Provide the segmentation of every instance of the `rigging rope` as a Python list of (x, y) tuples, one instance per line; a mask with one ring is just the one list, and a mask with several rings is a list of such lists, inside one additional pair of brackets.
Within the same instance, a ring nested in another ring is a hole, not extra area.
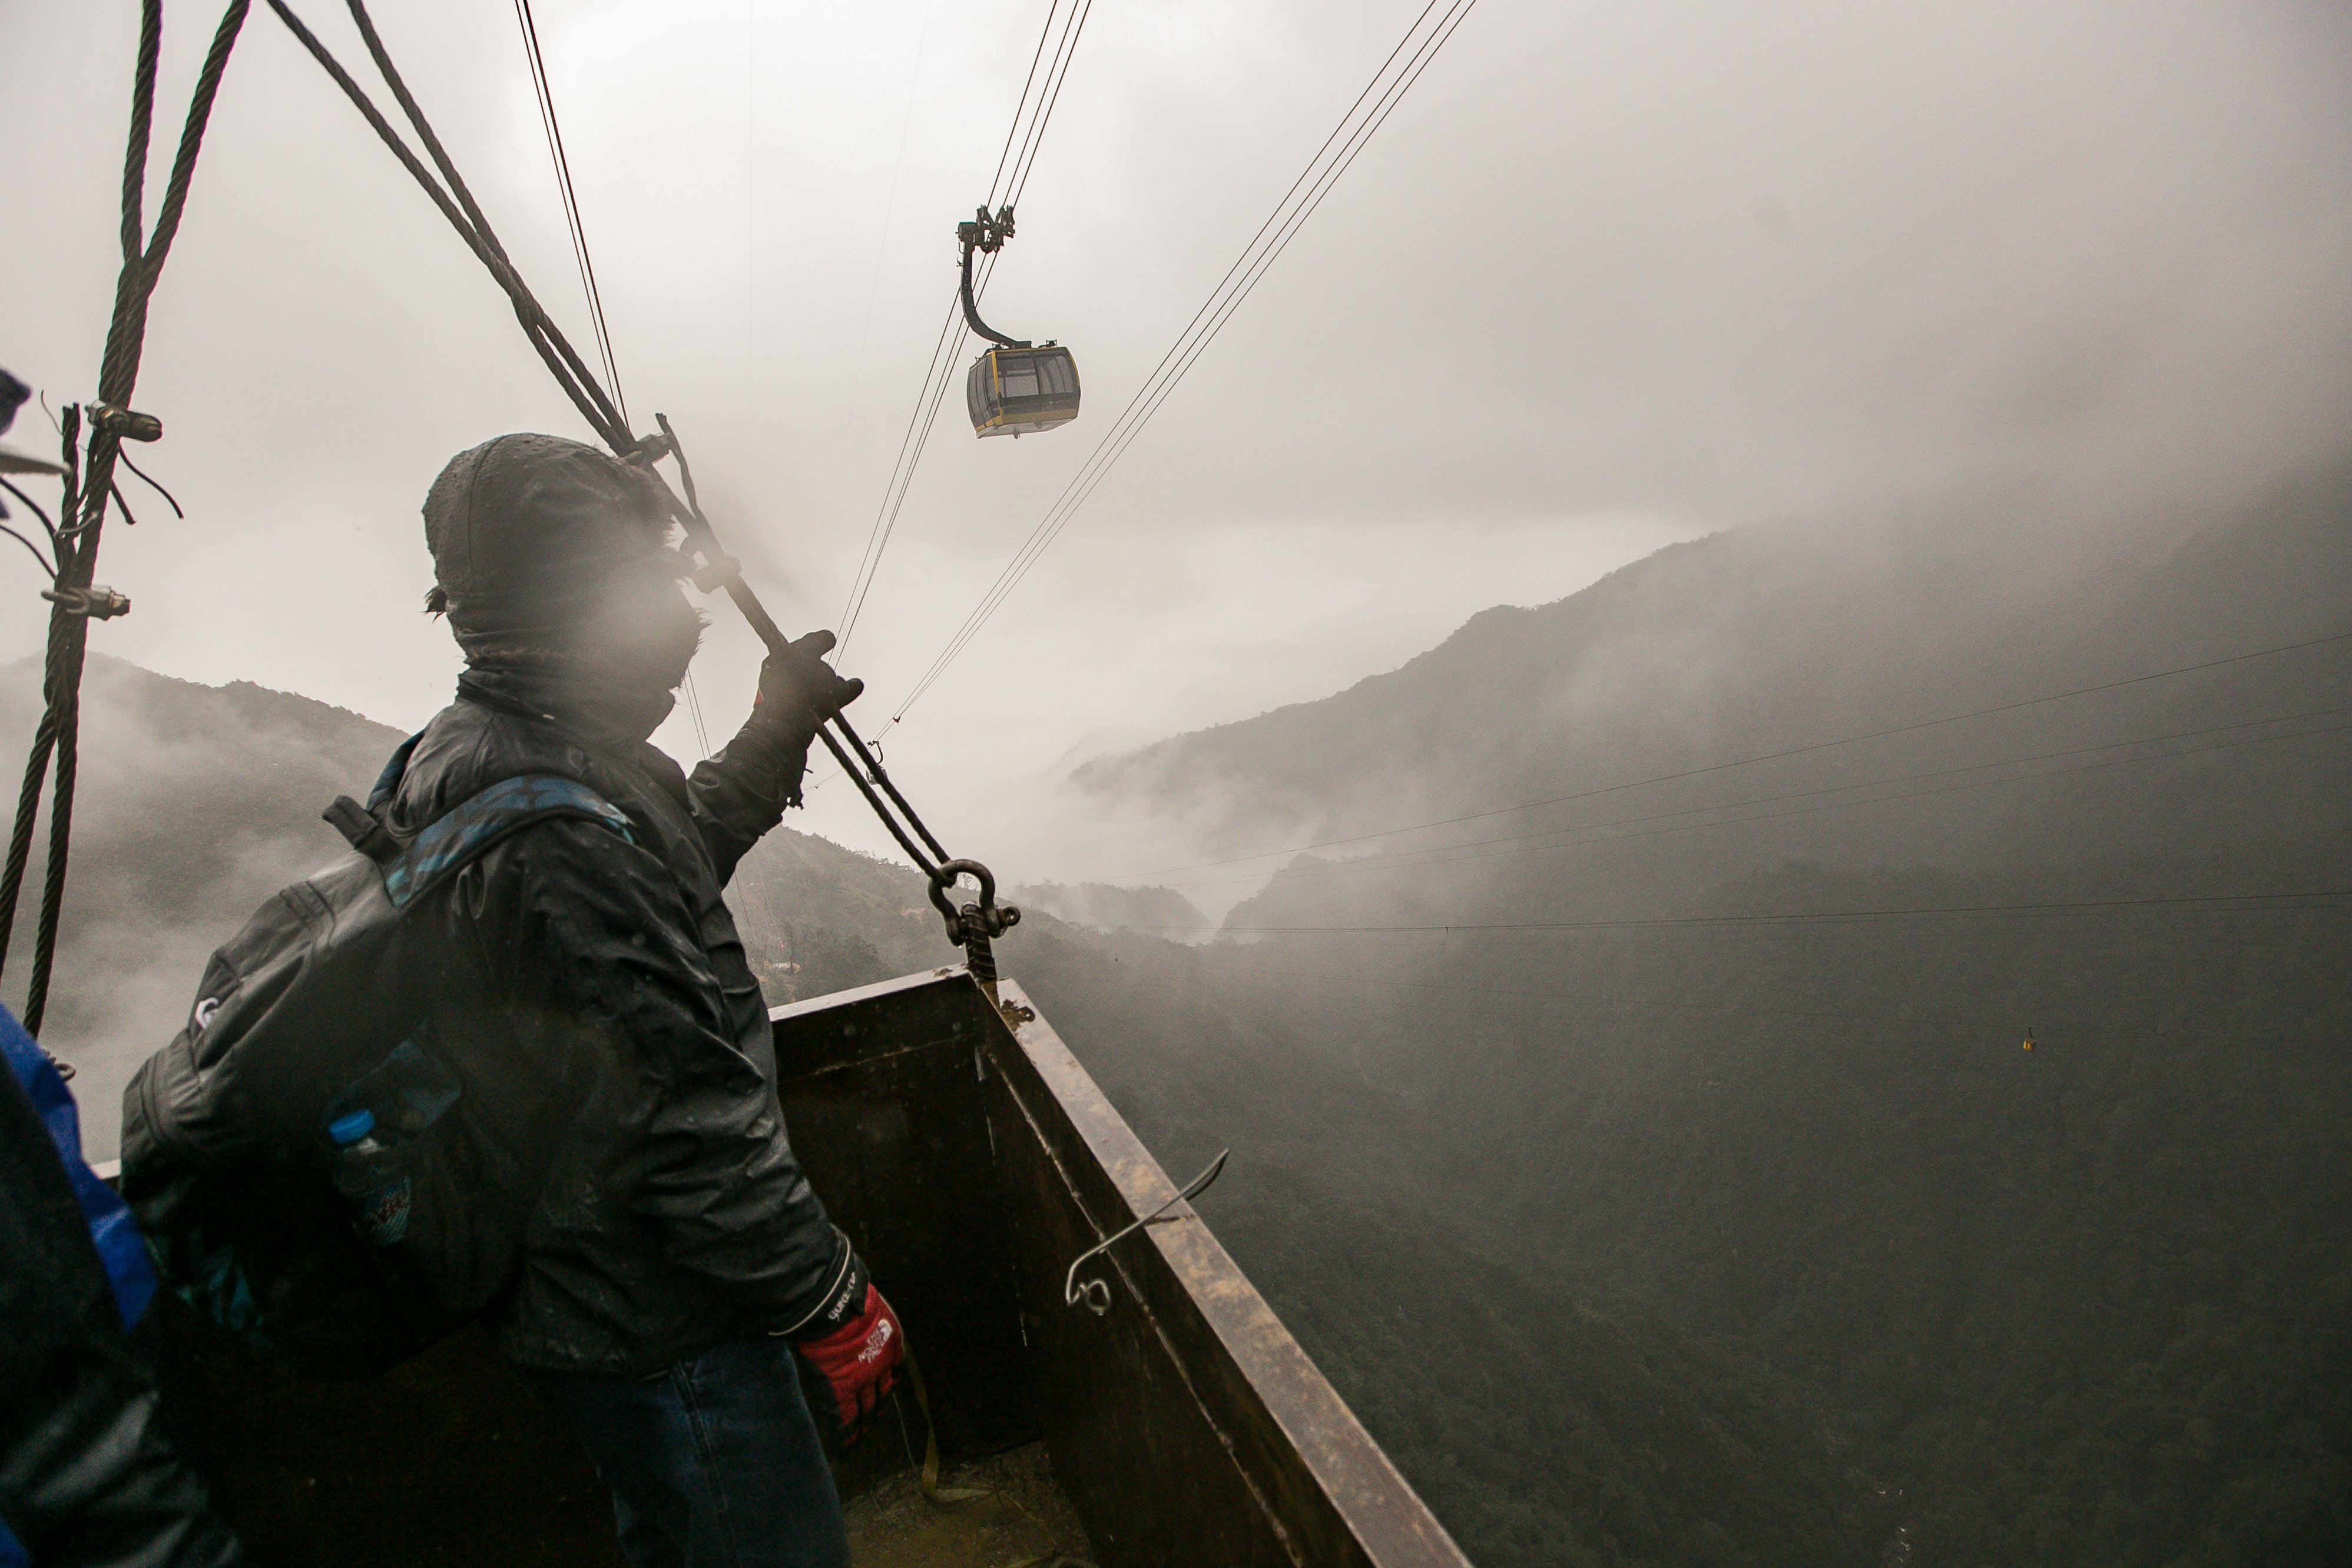
[(1094, 490), (1279, 256), (1467, 16), (1477, 0), (1454, 0), (1424, 35), (1423, 28), (1440, 1), (1430, 0), (1412, 24), (1122, 413), (971, 612), (894, 711), (883, 729), (898, 725), (970, 644)]
[(532, 10), (530, 0), (516, 0), (516, 12), (572, 242), (604, 372), (625, 426), (629, 426), (625, 398), (574, 187)]
[(130, 410), (141, 363), (149, 304), (174, 241), (218, 87), (248, 9), (248, 0), (232, 0), (223, 13), (192, 91), (176, 153), (152, 234), (143, 236), (145, 173), (151, 140), (163, 25), (162, 0), (143, 0), (121, 196), (121, 239), (122, 260), (99, 377), (98, 404), (86, 449), (79, 441), (83, 410), (68, 406), (61, 435), (68, 473), (52, 543), (56, 557), (55, 586), (43, 673), (44, 708), (27, 761), (0, 884), (0, 966), (5, 967), (42, 791), (53, 764), (47, 862), (22, 1023), (37, 1036), (45, 1019), (68, 867), (78, 768), (79, 696), (86, 653), (94, 570), (109, 502), (121, 503), (114, 475), (124, 436), (136, 434)]
[[(387, 53), (362, 0), (345, 0), (376, 68), (442, 176), (436, 181), (362, 89), (283, 0), (268, 0), (271, 8), (341, 89), (508, 294), (527, 335), (584, 417), (614, 454), (634, 465), (658, 488), (672, 516), (685, 528), (688, 546), (702, 556), (707, 587), (722, 587), (772, 654), (788, 650), (789, 641), (721, 548), (698, 497), (687, 455), (666, 415), (655, 414), (661, 434), (638, 441), (598, 381), (525, 286)], [(900, 847), (930, 883), (932, 901), (946, 918), (950, 940), (966, 947), (976, 973), (989, 963), (985, 942), (1018, 921), (1018, 910), (994, 904), (992, 876), (976, 862), (950, 858), (845, 716), (835, 713), (815, 733)], [(963, 876), (972, 876), (981, 887), (980, 904), (955, 910), (946, 894)], [(664, 455), (677, 461), (683, 501), (653, 465)]]
[(268, 0), (272, 10), (328, 73), (507, 293), (528, 339), (592, 429), (617, 454), (636, 449), (631, 431), (595, 377), (540, 306), (511, 264), (446, 153), (394, 68), (362, 3), (349, 0), (348, 6), (379, 71), (441, 174), (437, 181), (351, 76), (282, 0)]
[[(629, 423), (625, 392), (575, 190), (530, 0), (516, 0), (516, 15), (551, 155), (551, 160), (603, 369), (625, 425)], [(700, 758), (712, 754), (694, 677), (689, 671), (682, 684)]]

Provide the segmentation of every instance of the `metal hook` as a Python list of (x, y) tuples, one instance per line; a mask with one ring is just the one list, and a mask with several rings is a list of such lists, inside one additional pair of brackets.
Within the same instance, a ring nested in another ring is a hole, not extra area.
[(1081, 1282), (1076, 1278), (1079, 1268), (1135, 1231), (1161, 1219), (1176, 1204), (1191, 1200), (1207, 1188), (1219, 1176), (1230, 1155), (1230, 1148), (1223, 1151), (1185, 1188), (1170, 1197), (1150, 1214), (1138, 1219), (1079, 1256), (1072, 1264), (1066, 1278), (1065, 1300), (1067, 1307), (1083, 1303), (1097, 1316), (1106, 1315), (1112, 1301), (1108, 1282), (1098, 1278)]

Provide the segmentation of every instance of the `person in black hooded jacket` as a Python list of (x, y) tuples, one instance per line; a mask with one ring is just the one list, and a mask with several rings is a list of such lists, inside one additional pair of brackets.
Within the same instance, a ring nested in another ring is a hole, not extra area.
[(902, 1344), (896, 1320), (799, 1169), (780, 1113), (767, 1009), (721, 893), (740, 856), (794, 804), (816, 727), (863, 689), (822, 663), (833, 637), (816, 632), (765, 663), (752, 715), (726, 747), (687, 776), (646, 738), (670, 711), (704, 624), (680, 588), (681, 558), (666, 545), (667, 520), (648, 477), (586, 445), (546, 435), (512, 434), (462, 453), (436, 479), (423, 510), (437, 581), (427, 608), (446, 613), (467, 662), (455, 700), (422, 731), (389, 807), (394, 831), (412, 834), (491, 783), (530, 772), (574, 778), (626, 814), (628, 832), (568, 818), (540, 821), (500, 841), (434, 892), (436, 1028), (478, 1091), (504, 1097), (531, 1146), (516, 1150), (516, 1180), (534, 1188), (489, 1325), (506, 1357), (583, 1442), (610, 1486), (625, 1552), (635, 1565), (846, 1563), (839, 1503), (786, 1347), (798, 1348), (833, 1390), (827, 1422), (852, 1437), (888, 1392)]

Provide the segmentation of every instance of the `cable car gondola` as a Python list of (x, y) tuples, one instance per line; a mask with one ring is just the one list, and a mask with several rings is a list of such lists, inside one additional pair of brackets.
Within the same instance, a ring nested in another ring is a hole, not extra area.
[(1075, 419), (1079, 412), (1080, 384), (1072, 351), (1050, 340), (1041, 345), (1010, 339), (988, 327), (977, 315), (971, 277), (974, 251), (994, 254), (1013, 233), (1013, 211), (1007, 204), (992, 218), (984, 207), (956, 229), (961, 247), (961, 307), (972, 332), (993, 342), (972, 364), (967, 375), (967, 407), (977, 436), (1014, 435), (1052, 430)]

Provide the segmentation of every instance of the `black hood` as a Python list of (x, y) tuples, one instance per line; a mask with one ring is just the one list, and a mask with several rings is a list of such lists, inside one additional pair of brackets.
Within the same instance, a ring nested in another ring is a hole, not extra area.
[(540, 636), (556, 646), (589, 611), (616, 572), (657, 561), (663, 553), (668, 520), (652, 481), (604, 453), (575, 441), (542, 434), (503, 435), (454, 457), (431, 486), (423, 511), (441, 603), (468, 656)]
[(506, 695), (536, 709), (562, 710), (569, 721), (596, 718), (642, 737), (667, 715), (703, 624), (677, 585), (680, 559), (665, 546), (669, 519), (660, 489), (650, 477), (582, 443), (541, 434), (500, 436), (453, 458), (431, 486), (423, 511), (436, 570), (435, 608), (445, 610), (469, 665), (509, 686), (520, 680), (531, 689)]

